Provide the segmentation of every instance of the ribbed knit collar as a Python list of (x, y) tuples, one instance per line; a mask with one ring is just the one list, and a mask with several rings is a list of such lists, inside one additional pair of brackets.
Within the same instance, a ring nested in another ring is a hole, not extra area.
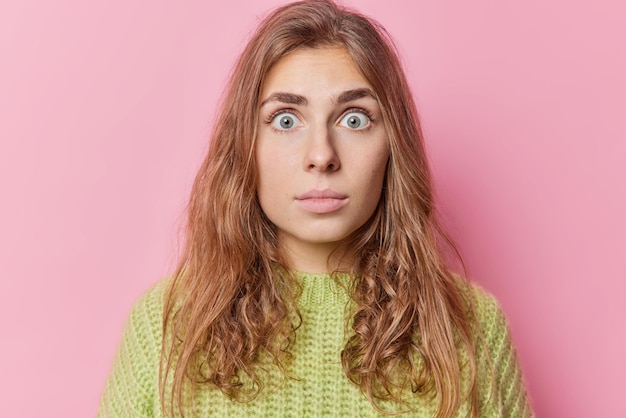
[(309, 306), (313, 305), (332, 306), (339, 304), (344, 305), (349, 299), (346, 289), (350, 284), (352, 275), (345, 273), (337, 273), (333, 275), (322, 273), (316, 273), (294, 272), (296, 277), (302, 285), (302, 294), (300, 298), (300, 305)]

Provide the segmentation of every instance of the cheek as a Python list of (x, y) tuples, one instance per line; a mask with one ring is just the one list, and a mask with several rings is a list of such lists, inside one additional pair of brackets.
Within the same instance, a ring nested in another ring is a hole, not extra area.
[(284, 167), (293, 166), (296, 157), (299, 149), (293, 145), (293, 141), (289, 141), (284, 134), (275, 134), (273, 135), (265, 133), (264, 135), (260, 135), (256, 145), (256, 150), (255, 150), (257, 165), (266, 169), (273, 169), (277, 166)]
[(372, 169), (371, 173), (372, 177), (372, 181), (376, 184), (381, 184), (385, 176), (389, 159), (389, 154), (387, 146), (380, 148), (377, 153), (372, 156), (372, 159), (369, 164)]
[(375, 169), (372, 175), (372, 184), (376, 184), (378, 194), (377, 205), (382, 195), (382, 189), (385, 185), (385, 179), (387, 172), (389, 161), (389, 153), (386, 147), (381, 153), (377, 159), (375, 163)]
[(271, 174), (268, 169), (272, 167), (268, 162), (268, 153), (266, 148), (257, 140), (255, 154), (257, 175), (256, 188), (257, 197), (263, 211), (266, 212), (265, 206), (266, 206), (268, 192), (268, 188), (271, 188)]
[(272, 171), (276, 166), (275, 162), (280, 158), (277, 155), (277, 150), (272, 146), (272, 142), (267, 140), (266, 138), (259, 138), (256, 145), (255, 154), (259, 181), (265, 183), (267, 179), (272, 178)]
[(382, 152), (369, 159), (363, 160), (363, 167), (368, 169), (364, 169), (359, 177), (361, 179), (360, 184), (360, 193), (362, 200), (363, 207), (368, 211), (373, 211), (377, 206), (380, 200), (387, 170), (388, 157), (385, 152)]
[(283, 149), (281, 150), (276, 147), (271, 147), (265, 144), (258, 147), (256, 152), (257, 176), (257, 196), (264, 212), (269, 216), (267, 212), (271, 212), (273, 207), (279, 206), (291, 188), (290, 182), (293, 177), (293, 174), (288, 157)]

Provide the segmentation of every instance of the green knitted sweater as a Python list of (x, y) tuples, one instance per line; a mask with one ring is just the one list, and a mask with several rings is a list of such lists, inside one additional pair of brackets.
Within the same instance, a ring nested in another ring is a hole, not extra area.
[[(206, 417), (369, 417), (380, 416), (360, 390), (348, 380), (342, 370), (340, 354), (346, 340), (344, 335), (346, 307), (349, 298), (344, 289), (327, 275), (299, 274), (303, 289), (299, 302), (303, 323), (296, 333), (296, 339), (291, 351), (294, 355), (287, 364), (288, 372), (296, 378), (275, 379), (275, 384), (268, 384), (259, 397), (248, 403), (231, 401), (218, 390), (202, 387), (195, 396), (193, 411), (185, 416)], [(161, 282), (146, 293), (135, 305), (130, 316), (101, 401), (98, 417), (162, 417), (159, 398), (158, 379), (162, 334), (163, 298), (167, 282)], [(474, 300), (485, 344), (479, 344), (477, 356), (480, 417), (527, 417), (532, 415), (515, 353), (505, 319), (494, 298), (473, 285), (469, 291)], [(412, 410), (403, 416), (422, 417), (435, 417), (437, 403), (435, 398), (409, 394)], [(487, 347), (495, 375), (492, 381), (483, 346)], [(468, 403), (464, 403), (456, 416), (467, 416)]]

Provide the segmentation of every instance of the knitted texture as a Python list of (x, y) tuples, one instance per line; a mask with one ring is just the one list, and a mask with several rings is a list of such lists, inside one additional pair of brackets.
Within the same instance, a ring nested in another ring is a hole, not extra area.
[[(327, 275), (300, 274), (303, 291), (298, 303), (302, 318), (302, 325), (296, 332), (296, 339), (291, 351), (294, 355), (284, 363), (291, 377), (282, 379), (278, 373), (270, 373), (270, 380), (259, 397), (248, 403), (232, 401), (216, 389), (201, 386), (196, 393), (193, 408), (186, 416), (203, 417), (368, 417), (381, 416), (357, 387), (346, 378), (341, 365), (340, 353), (346, 342), (345, 330), (346, 307), (350, 299), (344, 289)], [(136, 304), (130, 316), (101, 401), (98, 417), (162, 417), (158, 390), (158, 377), (161, 348), (163, 303), (167, 282), (161, 282), (146, 293)], [(471, 286), (469, 292), (474, 301), (485, 344), (479, 343), (477, 358), (480, 417), (532, 417), (525, 389), (506, 321), (494, 298), (475, 286)], [(435, 399), (409, 394), (412, 410), (405, 415), (419, 418), (435, 417), (437, 403)], [(470, 405), (464, 403), (456, 416), (467, 416)], [(482, 347), (487, 348), (495, 376), (492, 380), (486, 354)]]

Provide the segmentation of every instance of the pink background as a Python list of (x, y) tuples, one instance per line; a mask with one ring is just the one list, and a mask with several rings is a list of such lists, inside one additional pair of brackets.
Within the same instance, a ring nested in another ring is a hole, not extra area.
[[(26, 0), (0, 4), (0, 268), (0, 392), (0, 417), (93, 417), (131, 303), (152, 283), (168, 273), (174, 263), (182, 211), (192, 180), (207, 145), (207, 135), (224, 81), (234, 60), (261, 15), (280, 1), (239, 1), (215, 7), (204, 1), (189, 1), (183, 6), (151, 1), (90, 2), (63, 0), (52, 2)], [(448, 227), (462, 248), (471, 276), (498, 297), (509, 319), (538, 417), (626, 417), (624, 394), (626, 371), (625, 281), (626, 241), (626, 11), (619, 0), (444, 1), (354, 0), (347, 2), (380, 20), (395, 36), (418, 101), (434, 169), (441, 210)]]

